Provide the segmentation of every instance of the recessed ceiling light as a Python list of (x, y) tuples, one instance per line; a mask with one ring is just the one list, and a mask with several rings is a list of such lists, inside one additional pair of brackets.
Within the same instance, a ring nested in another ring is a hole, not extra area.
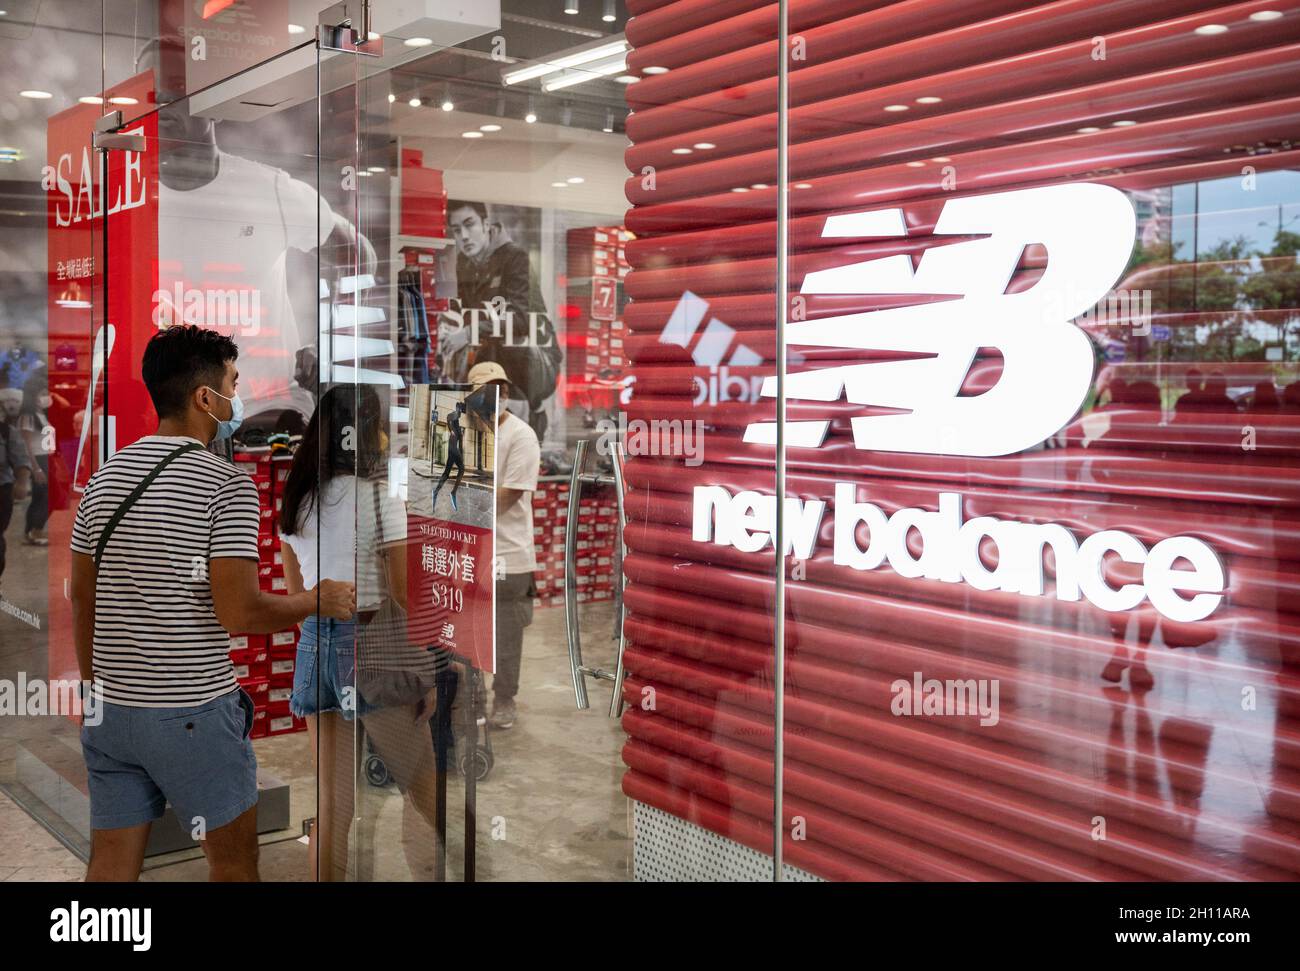
[(103, 98), (99, 96), (83, 96), (78, 99), (79, 103), (86, 104), (103, 105)]
[(908, 106), (899, 104), (895, 104), (891, 105), (885, 106), (884, 110), (888, 112), (903, 112), (909, 110)]
[(578, 0), (565, 0), (563, 12), (568, 15), (577, 15), (579, 12)]
[(1220, 24), (1207, 24), (1199, 27), (1195, 28), (1194, 33), (1198, 35), (1209, 36), (1225, 33), (1229, 30), (1228, 26)]
[(387, 99), (390, 104), (395, 102), (396, 98), (395, 94), (390, 92), (387, 97)]
[(483, 132), (496, 132), (502, 130), (502, 126), (494, 123), (490, 123), (481, 125), (479, 130)]
[(361, 170), (355, 174), (362, 177), (372, 177), (372, 173), (366, 170)]
[(484, 136), (483, 132), (476, 130), (471, 130), (462, 132), (462, 137), (472, 139), (485, 137)]
[(1270, 21), (1278, 19), (1283, 16), (1283, 12), (1275, 10), (1264, 10), (1255, 12), (1249, 15), (1249, 19), (1253, 21)]
[(449, 99), (445, 99), (440, 106), (444, 112), (449, 112), (454, 110), (454, 103)]
[(811, 183), (804, 182), (794, 183), (794, 188), (799, 189), (809, 189), (813, 187)]
[(110, 97), (109, 102), (116, 105), (133, 105), (138, 104), (138, 100), (131, 97), (120, 96)]
[(1092, 126), (1080, 127), (1076, 132), (1085, 134), (1090, 133), (1095, 133), (1100, 131), (1099, 127)]
[(407, 46), (417, 48), (431, 46), (434, 42), (431, 38), (423, 37), (412, 37), (404, 40), (403, 43)]
[(525, 122), (529, 124), (535, 123), (537, 120), (537, 116), (535, 113), (530, 111), (524, 117)]
[(46, 91), (33, 89), (19, 91), (20, 96), (31, 99), (42, 100), (52, 98), (52, 94)]
[(1128, 127), (1135, 126), (1138, 122), (1131, 120), (1118, 120), (1112, 123), (1113, 127)]
[(715, 143), (705, 142), (697, 142), (693, 147), (698, 150), (710, 150), (716, 148)]
[(692, 149), (683, 147), (679, 147), (671, 150), (672, 154), (679, 155), (687, 155), (692, 154)]
[(382, 166), (369, 166), (366, 170), (372, 173), (382, 173), (386, 171), (386, 168)]
[(643, 69), (643, 73), (653, 75), (668, 73), (670, 69), (664, 66), (648, 66)]
[(758, 190), (763, 190), (768, 188), (767, 184), (761, 183), (755, 183), (750, 186), (751, 189)]
[(408, 105), (413, 108), (417, 108), (421, 106), (422, 102), (420, 98), (414, 97), (408, 101)]
[(566, 180), (569, 184), (580, 184), (584, 183), (585, 179), (583, 177), (576, 176), (570, 177)]
[(923, 104), (927, 105), (941, 103), (942, 98), (935, 96), (924, 96), (916, 98), (916, 102), (919, 104)]
[(554, 188), (563, 188), (567, 187), (567, 183), (560, 181), (552, 182), (551, 185)]
[(925, 163), (921, 161), (911, 161), (905, 164), (908, 166), (916, 168), (924, 167)]
[(950, 157), (941, 157), (932, 157), (931, 161), (941, 164), (951, 161)]
[(288, 33), (294, 35), (301, 34), (306, 32), (306, 28), (301, 25), (291, 23), (287, 25)]
[(737, 193), (742, 193), (747, 192), (750, 190), (746, 187), (733, 187), (730, 191)]
[(628, 74), (623, 74), (615, 77), (614, 80), (619, 83), (624, 84), (630, 84), (638, 82), (640, 79), (634, 75)]

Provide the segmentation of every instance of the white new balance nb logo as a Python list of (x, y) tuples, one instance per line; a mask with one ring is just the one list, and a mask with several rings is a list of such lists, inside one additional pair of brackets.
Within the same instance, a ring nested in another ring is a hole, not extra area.
[[(1081, 405), (1092, 383), (1094, 360), (1090, 339), (1071, 322), (1109, 292), (1127, 264), (1135, 235), (1136, 215), (1126, 196), (1109, 186), (1081, 182), (948, 201), (936, 225), (934, 235), (979, 235), (983, 238), (928, 248), (913, 273), (910, 256), (899, 255), (808, 273), (801, 293), (952, 295), (953, 300), (791, 323), (786, 328), (786, 344), (926, 353), (932, 357), (834, 367), (788, 375), (787, 397), (815, 401), (847, 400), (856, 404), (906, 409), (911, 413), (853, 417), (851, 424), (857, 449), (995, 457), (1032, 448), (1062, 429)], [(900, 208), (830, 216), (822, 237), (902, 237), (908, 235)], [(998, 348), (1004, 368), (994, 387), (977, 396), (957, 397), (980, 347)], [(1026, 245), (1044, 244), (1048, 255), (1045, 273), (1030, 289), (1012, 295), (1005, 292)], [(824, 441), (829, 421), (787, 421), (786, 441), (792, 446), (817, 447)], [(749, 424), (744, 437), (748, 443), (775, 443), (775, 422)], [(775, 378), (765, 379), (762, 395), (775, 396)]]

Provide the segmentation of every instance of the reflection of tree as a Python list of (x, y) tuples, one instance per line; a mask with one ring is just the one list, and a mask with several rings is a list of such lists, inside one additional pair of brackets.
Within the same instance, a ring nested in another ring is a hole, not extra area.
[(1300, 314), (1300, 234), (1279, 228), (1270, 251), (1255, 254), (1260, 258), (1260, 267), (1242, 282), (1242, 298), (1247, 306), (1257, 311), (1270, 311), (1271, 322), (1275, 324), (1282, 349), (1283, 360), (1287, 358), (1291, 326)]

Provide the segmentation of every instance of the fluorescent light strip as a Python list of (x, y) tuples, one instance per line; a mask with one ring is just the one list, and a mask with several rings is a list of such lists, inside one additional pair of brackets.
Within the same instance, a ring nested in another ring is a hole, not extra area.
[(542, 82), (542, 90), (548, 93), (606, 76), (623, 72), (626, 68), (626, 55), (621, 55), (616, 59), (566, 71), (553, 78)]
[(563, 56), (547, 62), (541, 62), (504, 74), (502, 80), (505, 85), (515, 84), (568, 68), (601, 60), (614, 55), (625, 56), (629, 49), (626, 41), (621, 38), (614, 42)]

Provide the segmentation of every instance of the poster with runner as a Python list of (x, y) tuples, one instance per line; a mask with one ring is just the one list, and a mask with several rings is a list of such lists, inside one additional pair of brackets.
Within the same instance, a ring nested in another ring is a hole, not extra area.
[(485, 672), (495, 673), (494, 552), (495, 504), (495, 437), (498, 403), (496, 388), (488, 384), (475, 392), (467, 385), (414, 385), (410, 397), (411, 431), (408, 489), (408, 631), (412, 643), (438, 646)]

